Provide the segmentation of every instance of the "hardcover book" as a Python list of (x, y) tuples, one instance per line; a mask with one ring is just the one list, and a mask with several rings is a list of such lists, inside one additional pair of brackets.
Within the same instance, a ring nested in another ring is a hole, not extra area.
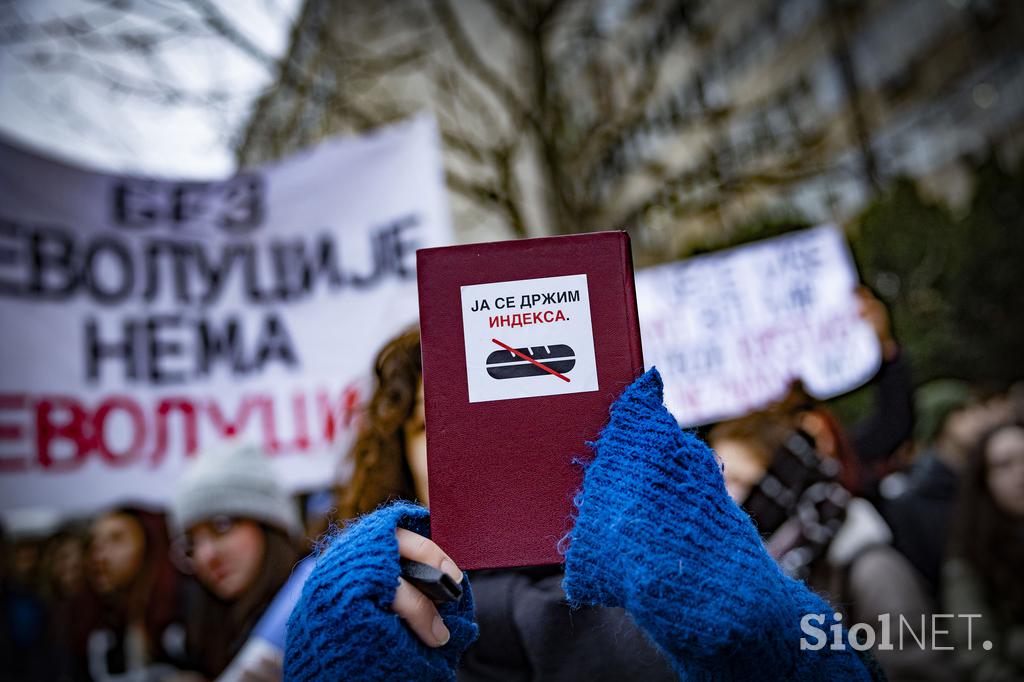
[(592, 456), (586, 443), (595, 439), (608, 419), (608, 409), (619, 393), (644, 371), (628, 235), (620, 231), (418, 250), (417, 264), (432, 538), (464, 569), (560, 564), (559, 541), (571, 529), (572, 499), (582, 480), (582, 468), (575, 460)]

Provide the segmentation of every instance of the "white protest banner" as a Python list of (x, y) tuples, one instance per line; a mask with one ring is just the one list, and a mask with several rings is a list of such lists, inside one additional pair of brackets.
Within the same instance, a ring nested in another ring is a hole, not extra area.
[(666, 381), (666, 405), (683, 425), (692, 426), (746, 414), (783, 397), (790, 383), (799, 378), (813, 396), (824, 399), (852, 390), (870, 379), (880, 366), (880, 350), (873, 329), (859, 317), (854, 293), (858, 278), (843, 235), (836, 227), (826, 225), (675, 263), (638, 271), (636, 278), (638, 308), (646, 366), (656, 365)]
[(46, 505), (74, 512), (127, 500), (162, 504), (186, 463), (194, 455), (254, 442), (268, 450), (282, 484), (294, 492), (333, 482), (340, 458), (352, 438), (357, 407), (366, 399), (372, 360), (384, 341), (417, 318), (415, 249), (452, 242), (437, 132), (432, 119), (420, 117), (364, 137), (333, 140), (278, 163), (216, 182), (170, 181), (90, 172), (0, 144), (0, 340), (3, 350), (0, 380), (0, 509)]

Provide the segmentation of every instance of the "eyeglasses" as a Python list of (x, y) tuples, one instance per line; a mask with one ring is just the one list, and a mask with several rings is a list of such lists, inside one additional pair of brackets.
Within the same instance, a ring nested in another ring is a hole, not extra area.
[(197, 545), (205, 541), (218, 541), (235, 529), (238, 520), (229, 516), (217, 515), (199, 524), (177, 538), (172, 544), (172, 558), (176, 566), (184, 573), (194, 573), (194, 561)]

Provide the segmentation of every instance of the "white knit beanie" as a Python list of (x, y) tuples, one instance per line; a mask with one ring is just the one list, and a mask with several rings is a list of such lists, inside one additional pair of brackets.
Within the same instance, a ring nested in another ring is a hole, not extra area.
[(171, 503), (170, 518), (173, 533), (183, 533), (196, 524), (220, 516), (255, 520), (280, 529), (295, 538), (302, 536), (302, 528), (295, 504), (278, 485), (267, 457), (261, 449), (251, 446), (244, 446), (227, 452), (201, 455), (182, 477)]

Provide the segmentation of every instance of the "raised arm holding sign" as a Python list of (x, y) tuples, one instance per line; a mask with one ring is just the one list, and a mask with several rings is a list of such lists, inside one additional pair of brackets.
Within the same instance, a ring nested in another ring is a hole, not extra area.
[(800, 379), (815, 398), (828, 398), (851, 390), (869, 380), (879, 368), (881, 356), (877, 334), (859, 312), (860, 303), (855, 293), (859, 281), (842, 233), (836, 227), (824, 226), (637, 272), (637, 297), (647, 366), (657, 366), (666, 378), (668, 406), (684, 425), (698, 425), (741, 415), (762, 407), (782, 397), (793, 380)]

